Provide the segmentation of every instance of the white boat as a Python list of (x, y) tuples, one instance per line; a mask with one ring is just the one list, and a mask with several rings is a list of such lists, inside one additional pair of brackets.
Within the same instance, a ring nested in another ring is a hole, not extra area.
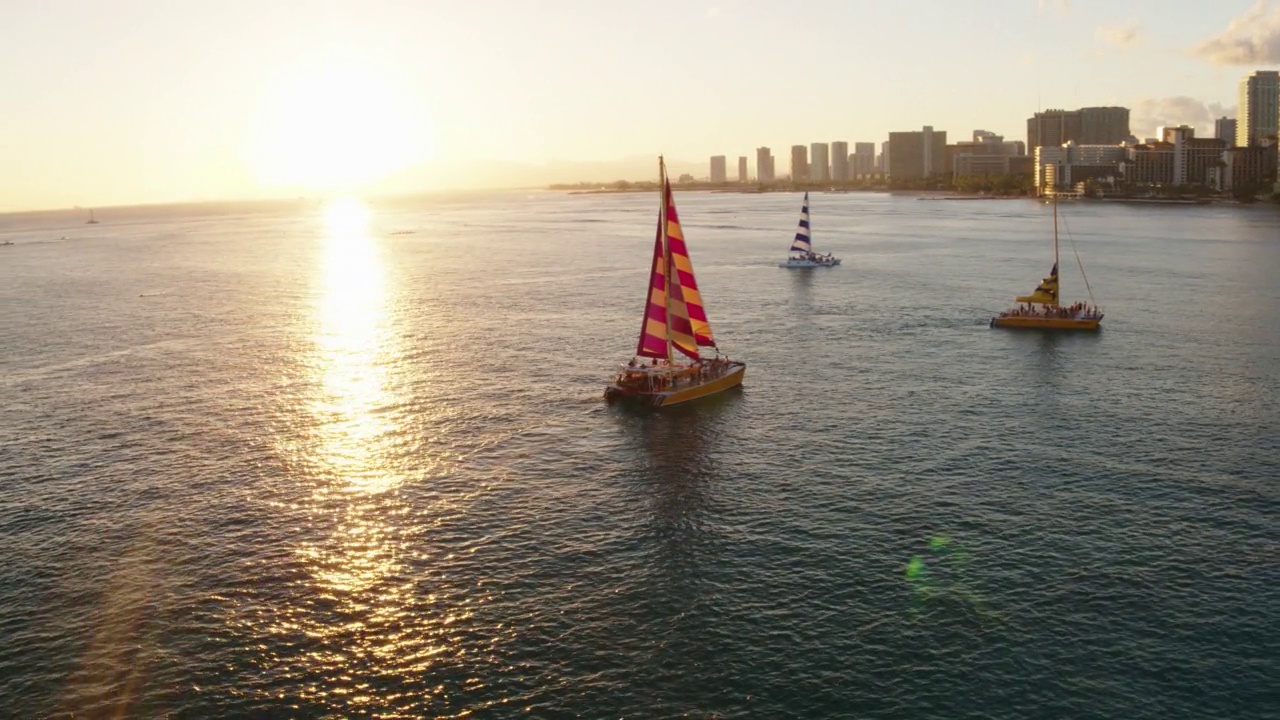
[(812, 252), (810, 231), (809, 204), (808, 191), (804, 196), (801, 215), (798, 228), (790, 250), (791, 256), (784, 262), (780, 263), (778, 267), (789, 268), (800, 268), (833, 267), (839, 265), (841, 260), (829, 254), (825, 255)]

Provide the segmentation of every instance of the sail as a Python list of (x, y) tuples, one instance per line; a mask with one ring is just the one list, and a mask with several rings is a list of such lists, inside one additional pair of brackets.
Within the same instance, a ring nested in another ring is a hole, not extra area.
[(637, 356), (653, 358), (668, 358), (667, 335), (667, 311), (666, 262), (663, 239), (664, 207), (660, 207), (649, 285), (648, 297), (637, 349)]
[(1055, 262), (1049, 276), (1044, 278), (1032, 294), (1015, 298), (1018, 302), (1035, 303), (1054, 305), (1058, 305), (1059, 287), (1058, 264)]
[[(697, 284), (673, 198), (669, 180), (664, 180), (666, 215), (666, 236), (670, 253), (671, 277), (668, 308), (672, 316), (669, 320), (669, 328), (672, 332), (672, 342), (684, 353), (696, 358), (697, 351), (695, 346), (685, 346), (677, 335), (687, 332), (695, 338), (696, 346), (714, 347), (714, 340)], [(680, 317), (688, 317), (689, 328), (680, 326)]]
[(809, 205), (808, 192), (805, 192), (801, 215), (798, 228), (792, 245), (789, 251), (796, 252), (811, 252)]

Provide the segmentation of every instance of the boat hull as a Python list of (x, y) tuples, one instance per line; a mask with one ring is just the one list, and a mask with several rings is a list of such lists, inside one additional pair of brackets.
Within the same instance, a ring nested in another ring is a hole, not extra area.
[(833, 267), (840, 264), (840, 259), (833, 259), (832, 261), (824, 262), (802, 260), (800, 261), (788, 261), (779, 263), (779, 267), (786, 268), (806, 268), (829, 267)]
[(666, 407), (710, 396), (741, 385), (745, 374), (745, 363), (733, 362), (724, 374), (701, 383), (688, 385), (660, 392), (646, 392), (622, 386), (615, 383), (606, 387), (604, 395), (608, 402), (622, 402), (651, 407)]
[(1101, 316), (1089, 318), (1065, 318), (1022, 316), (1010, 316), (1000, 317), (991, 318), (990, 327), (995, 328), (1053, 330), (1082, 331), (1100, 331)]

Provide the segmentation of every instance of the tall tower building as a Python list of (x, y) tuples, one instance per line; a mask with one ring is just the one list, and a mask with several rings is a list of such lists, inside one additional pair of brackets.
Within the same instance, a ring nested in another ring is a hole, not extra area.
[(1027, 121), (1027, 148), (1042, 147), (1058, 147), (1071, 140), (1078, 140), (1080, 133), (1080, 111), (1068, 111), (1057, 108), (1037, 113)]
[(746, 156), (739, 156), (738, 161), (738, 182), (744, 184), (748, 183), (748, 164)]
[(760, 147), (756, 149), (757, 167), (757, 182), (764, 184), (774, 182), (775, 176), (773, 164), (774, 160), (769, 147)]
[(712, 156), (710, 162), (710, 182), (715, 183), (723, 183), (727, 181), (726, 164), (726, 156)]
[(831, 143), (831, 179), (837, 182), (844, 182), (850, 180), (849, 154), (848, 151), (848, 143), (843, 141), (836, 141)]
[(1280, 122), (1280, 71), (1256, 71), (1241, 79), (1239, 87), (1239, 106), (1237, 124), (1236, 145), (1242, 147), (1256, 147), (1262, 145), (1264, 139), (1278, 135)]
[(793, 183), (805, 183), (809, 181), (809, 167), (807, 149), (804, 145), (795, 145), (791, 147), (791, 178)]
[(1130, 109), (1111, 105), (1110, 107), (1087, 107), (1079, 109), (1080, 119), (1080, 133), (1078, 138), (1067, 138), (1081, 144), (1113, 145), (1124, 142), (1130, 136)]
[(1235, 146), (1237, 131), (1237, 121), (1233, 118), (1223, 117), (1215, 120), (1215, 138), (1225, 140), (1232, 146)]
[(876, 157), (875, 144), (867, 142), (856, 142), (851, 165), (851, 172), (852, 178), (856, 178), (870, 175), (876, 172)]
[(889, 144), (889, 176), (897, 180), (928, 177), (942, 172), (945, 166), (946, 148), (946, 131), (936, 132), (932, 126), (923, 126), (922, 131), (904, 132), (891, 132)]
[(1194, 138), (1194, 128), (1182, 124), (1181, 126), (1162, 126), (1157, 129), (1157, 134), (1162, 142), (1173, 145), (1173, 161), (1172, 184), (1177, 185), (1187, 185), (1187, 172), (1186, 153), (1184, 148), (1188, 141)]
[(829, 147), (827, 143), (812, 143), (810, 147), (811, 156), (810, 165), (810, 180), (817, 182), (826, 182), (830, 181)]

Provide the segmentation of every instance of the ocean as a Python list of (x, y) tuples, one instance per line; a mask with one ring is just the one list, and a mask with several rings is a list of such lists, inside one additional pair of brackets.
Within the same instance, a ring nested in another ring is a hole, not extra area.
[(814, 249), (844, 258), (837, 269), (779, 269), (796, 227), (801, 195), (677, 193), (676, 198), (713, 331), (723, 352), (748, 364), (742, 389), (657, 413), (604, 405), (602, 388), (636, 348), (658, 204), (657, 195), (514, 192), (398, 199), (97, 209), (97, 226), (75, 212), (0, 216), (0, 307), (0, 697), (12, 717), (1151, 718), (1271, 718), (1280, 645), (1280, 207), (1157, 207), (1083, 203), (1061, 205), (1063, 300), (1096, 300), (1107, 314), (1100, 334), (1061, 335), (989, 329), (989, 318), (1035, 287), (1053, 263), (1051, 207), (1028, 200), (949, 202), (873, 193), (812, 194)]

